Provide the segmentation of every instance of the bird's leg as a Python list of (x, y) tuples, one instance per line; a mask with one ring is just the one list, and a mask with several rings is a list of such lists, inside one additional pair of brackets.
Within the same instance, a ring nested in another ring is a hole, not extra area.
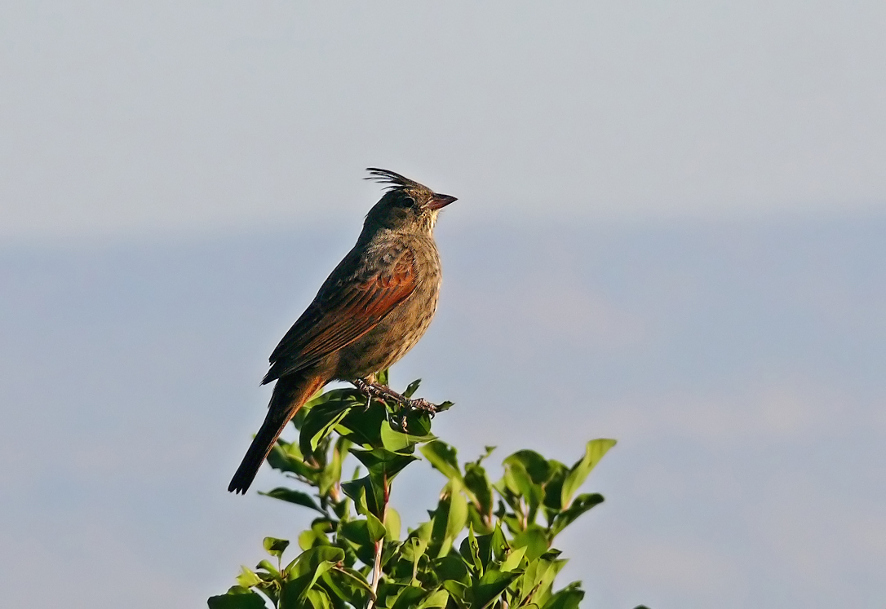
[(404, 397), (405, 402), (408, 407), (413, 410), (418, 410), (426, 412), (432, 417), (437, 413), (437, 406), (424, 398), (410, 399)]
[(392, 399), (404, 407), (414, 410), (419, 410), (427, 412), (432, 416), (437, 413), (437, 407), (432, 403), (423, 398), (413, 399), (408, 398), (398, 393), (386, 386), (375, 383), (370, 383), (363, 379), (357, 379), (352, 382), (358, 390), (370, 397), (375, 397), (381, 399)]
[(358, 390), (369, 398), (376, 398), (382, 400), (396, 396), (398, 398), (403, 398), (386, 387), (373, 383), (368, 382), (364, 379), (356, 379), (351, 382)]

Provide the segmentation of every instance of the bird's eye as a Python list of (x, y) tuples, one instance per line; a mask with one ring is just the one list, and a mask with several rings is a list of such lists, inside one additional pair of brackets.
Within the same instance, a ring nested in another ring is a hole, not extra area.
[(414, 207), (415, 205), (415, 200), (409, 195), (404, 194), (398, 198), (398, 205), (405, 208)]

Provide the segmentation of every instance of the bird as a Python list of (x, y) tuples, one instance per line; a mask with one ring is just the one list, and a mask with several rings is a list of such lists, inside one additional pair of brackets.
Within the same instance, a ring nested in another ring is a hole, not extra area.
[(288, 422), (315, 393), (328, 383), (336, 380), (350, 382), (369, 395), (394, 393), (375, 383), (376, 375), (402, 358), (424, 335), (436, 311), (441, 281), (441, 264), (433, 233), (439, 211), (458, 199), (452, 196), (438, 193), (419, 183), (392, 171), (370, 167), (368, 179), (385, 185), (385, 194), (368, 212), (356, 244), (325, 280), (311, 303), (283, 337), (269, 358), (270, 367), (261, 384), (275, 382), (266, 417), (227, 488), (231, 493), (245, 493)]

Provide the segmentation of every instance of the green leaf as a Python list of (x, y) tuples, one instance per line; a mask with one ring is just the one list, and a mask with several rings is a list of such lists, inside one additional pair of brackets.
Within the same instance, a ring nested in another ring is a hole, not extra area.
[(266, 607), (263, 597), (256, 593), (250, 591), (245, 593), (231, 594), (229, 593), (224, 595), (209, 597), (208, 604), (209, 609), (265, 609)]
[(479, 546), (471, 526), (467, 537), (461, 542), (460, 553), (464, 558), (465, 562), (470, 566), (473, 566), (477, 574), (482, 575), (484, 571), (484, 565), (481, 559)]
[(468, 602), (468, 598), (470, 594), (470, 587), (463, 583), (450, 579), (445, 579), (442, 584), (443, 589), (449, 593), (451, 599), (459, 609), (467, 609), (470, 605)]
[(415, 538), (427, 544), (431, 540), (433, 523), (431, 522), (424, 522), (414, 529), (410, 530), (409, 537), (411, 538)]
[(518, 548), (525, 547), (527, 560), (533, 561), (543, 555), (549, 549), (549, 543), (545, 529), (537, 524), (531, 524), (522, 532), (516, 535), (512, 543), (514, 547)]
[(356, 444), (368, 449), (381, 446), (380, 430), (382, 425), (387, 423), (387, 406), (378, 400), (373, 400), (370, 407), (360, 407), (351, 409), (346, 417), (336, 429), (341, 434)]
[(431, 528), (432, 523), (427, 522), (422, 524), (419, 528), (411, 532), (406, 541), (401, 547), (401, 552), (403, 559), (413, 563), (413, 572), (417, 571), (419, 561), (426, 551), (429, 544)]
[(259, 584), (263, 581), (255, 572), (245, 567), (241, 567), (241, 573), (237, 576), (236, 580), (239, 586), (247, 589)]
[(473, 592), (473, 600), (472, 607), (477, 607), (482, 608), (489, 607), (501, 594), (521, 573), (511, 572), (507, 573), (492, 569), (485, 573), (474, 587)]
[(299, 491), (283, 487), (278, 487), (268, 492), (263, 492), (259, 491), (259, 494), (303, 506), (315, 510), (320, 513), (326, 515), (325, 511), (318, 506), (311, 496), (304, 492)]
[(340, 606), (342, 602), (361, 600), (361, 604), (365, 603), (364, 591), (357, 589), (347, 578), (338, 577), (335, 566), (322, 574), (318, 581), (323, 590), (332, 598), (336, 599), (336, 606)]
[(434, 550), (434, 557), (444, 557), (449, 551), (455, 539), (465, 527), (467, 520), (467, 503), (462, 493), (452, 492), (450, 488), (439, 502), (433, 514), (432, 542), (431, 546)]
[(379, 523), (383, 517), (385, 506), (384, 488), (377, 483), (373, 483), (371, 476), (366, 476), (355, 480), (342, 483), (341, 487), (344, 493), (354, 501), (356, 511), (365, 516), (373, 516)]
[(313, 573), (308, 573), (297, 578), (285, 582), (282, 587), (278, 604), (279, 609), (300, 609), (306, 606), (305, 599), (310, 589), (316, 581)]
[(397, 596), (396, 601), (393, 605), (392, 609), (412, 609), (427, 595), (427, 591), (420, 587), (416, 586), (406, 586), (401, 590)]
[(450, 593), (450, 596), (459, 599), (464, 599), (468, 597), (468, 593), (470, 589), (469, 585), (459, 581), (454, 578), (447, 578), (442, 582), (442, 587)]
[(581, 582), (573, 582), (563, 589), (552, 595), (544, 605), (542, 609), (579, 609), (580, 604), (586, 593), (579, 588)]
[(371, 512), (368, 506), (369, 497), (366, 495), (369, 490), (369, 480), (368, 475), (364, 477), (342, 483), (341, 487), (343, 492), (354, 501), (356, 511), (360, 514), (367, 515)]
[(305, 456), (312, 455), (319, 445), (321, 441), (331, 434), (337, 424), (343, 420), (355, 403), (351, 401), (330, 401), (312, 408), (307, 414), (301, 426), (299, 438), (299, 448)]
[[(315, 588), (308, 589), (304, 599), (300, 599), (303, 604), (298, 606), (300, 609), (303, 607), (310, 607), (314, 609), (334, 609), (332, 604), (326, 591), (318, 587), (313, 587)], [(285, 607), (282, 609), (290, 609), (289, 607)]]
[(340, 523), (338, 529), (338, 536), (356, 544), (369, 546), (374, 544), (375, 541), (369, 533), (368, 523), (366, 519), (357, 519)]
[(317, 474), (317, 469), (311, 466), (306, 462), (302, 453), (297, 443), (291, 443), (281, 439), (278, 439), (268, 456), (267, 461), (276, 470), (286, 472), (291, 472), (313, 481)]
[(548, 480), (544, 487), (544, 495), (543, 504), (547, 510), (549, 521), (553, 517), (552, 514), (562, 509), (562, 487), (569, 470), (563, 463), (555, 460), (548, 460), (551, 471)]
[(323, 602), (323, 597), (328, 602), (325, 592), (321, 595), (316, 595), (312, 589), (320, 577), (345, 559), (345, 552), (340, 548), (329, 546), (317, 546), (303, 553), (288, 565), (285, 570), (287, 581), (282, 588), (280, 605), (281, 609), (299, 608), (305, 606), (306, 599), (310, 599), (312, 603)]
[(357, 535), (352, 531), (357, 531), (359, 527), (365, 527), (366, 535), (369, 542), (374, 543), (384, 538), (386, 530), (383, 524), (373, 514), (368, 514), (365, 520), (361, 519), (341, 523), (340, 527), (340, 531), (346, 531), (345, 536), (350, 539), (352, 535)]
[(318, 536), (322, 536), (334, 531), (338, 521), (332, 519), (328, 517), (321, 517), (312, 521), (311, 526), (311, 530), (315, 532)]
[(460, 556), (453, 553), (451, 553), (443, 557), (435, 559), (431, 564), (431, 571), (442, 581), (456, 581), (466, 585), (470, 583), (471, 579), (467, 564)]
[(493, 446), (486, 445), (488, 446), (484, 446), (484, 454), (479, 457), (474, 463), (477, 465), (479, 465), (486, 459), (491, 456), (491, 455), (497, 447)]
[(463, 484), (463, 480), (458, 463), (456, 449), (439, 440), (436, 440), (421, 447), (421, 452), (433, 466), (451, 480), (457, 480)]
[(560, 567), (555, 562), (541, 558), (536, 560), (530, 560), (523, 573), (519, 578), (516, 585), (519, 602), (514, 605), (525, 606), (531, 600), (537, 604), (542, 603), (548, 594), (552, 583)]
[[(366, 398), (360, 391), (353, 387), (346, 387), (329, 390), (318, 394), (307, 402), (299, 411), (293, 419), (293, 422), (299, 423), (305, 421), (305, 415), (314, 409), (335, 402), (343, 403), (348, 402), (355, 404), (365, 405)], [(297, 429), (301, 429), (301, 425), (296, 424)]]
[(492, 563), (493, 559), (493, 551), (492, 547), (494, 534), (493, 536), (492, 530), (488, 533), (477, 536), (477, 543), (479, 550), (479, 556), (484, 566), (484, 569)]
[[(349, 568), (336, 565), (324, 573), (320, 579), (326, 591), (337, 597), (338, 601), (344, 601), (350, 604), (346, 606), (363, 607), (367, 605), (367, 601), (375, 596), (365, 577), (358, 571)], [(345, 607), (339, 602), (334, 602), (335, 607)]]
[(501, 564), (500, 570), (504, 572), (510, 572), (518, 569), (526, 553), (526, 546), (522, 546), (508, 551), (507, 556)]
[[(276, 567), (267, 560), (263, 559), (257, 564), (256, 569), (266, 571), (271, 578), (279, 578), (280, 574)], [(261, 577), (262, 575), (260, 572), (259, 574)]]
[[(298, 545), (303, 551), (310, 549), (316, 545), (320, 539), (311, 529), (300, 532), (298, 539)], [(326, 540), (325, 535), (322, 540)]]
[(504, 535), (499, 522), (496, 523), (492, 533), (490, 541), (490, 546), (495, 560), (502, 561), (506, 553), (510, 548), (507, 540)]
[(555, 517), (551, 527), (551, 538), (559, 533), (567, 526), (573, 522), (580, 516), (594, 507), (604, 501), (604, 497), (597, 493), (592, 494), (582, 494), (577, 497), (567, 509), (561, 512)]
[[(511, 496), (503, 492), (502, 495), (508, 502), (517, 514), (525, 515), (525, 524), (532, 524), (535, 520), (536, 514), (543, 497), (543, 489), (541, 485), (534, 482), (532, 477), (527, 470), (523, 460), (508, 458), (503, 462), (505, 469), (502, 480), (505, 488), (510, 491)], [(522, 503), (519, 498), (525, 499), (525, 511)]]
[[(411, 453), (417, 443), (423, 443), (436, 439), (432, 434), (418, 435), (411, 433), (405, 433), (395, 429), (386, 420), (381, 424), (380, 434), (380, 438), (385, 449), (394, 452), (404, 452)], [(406, 427), (410, 432), (414, 429), (411, 425)]]
[(416, 379), (408, 385), (406, 389), (402, 394), (405, 398), (411, 398), (420, 386), (421, 379)]
[(547, 460), (538, 453), (531, 450), (522, 450), (514, 453), (506, 458), (503, 463), (506, 466), (516, 463), (520, 463), (528, 474), (532, 483), (536, 485), (540, 485), (547, 481), (551, 472), (551, 468)]
[(312, 574), (325, 563), (333, 565), (343, 561), (346, 556), (343, 549), (333, 546), (318, 546), (304, 552), (287, 566), (285, 570), (286, 577), (289, 579), (300, 577), (307, 574)]
[(441, 589), (432, 593), (423, 601), (418, 605), (417, 609), (443, 609), (447, 606), (450, 595), (446, 590)]
[(590, 441), (586, 446), (585, 456), (573, 465), (566, 477), (561, 492), (561, 506), (568, 507), (575, 493), (596, 465), (609, 449), (615, 445), (617, 441), (610, 439), (599, 439)]
[(387, 531), (381, 520), (371, 514), (367, 516), (367, 521), (370, 535), (374, 540), (379, 541), (385, 537)]
[(468, 508), (468, 522), (469, 526), (473, 526), (477, 534), (486, 535), (492, 533), (493, 527), (489, 524), (492, 518), (487, 515), (481, 515), (477, 508), (476, 504), (469, 499)]
[(385, 514), (384, 524), (386, 531), (385, 538), (389, 541), (398, 541), (400, 537), (401, 527), (401, 520), (398, 512), (392, 508), (388, 507)]
[(375, 531), (370, 529), (368, 520), (364, 519), (359, 519), (346, 522), (340, 523), (338, 531), (339, 538), (338, 542), (340, 546), (343, 539), (350, 543), (353, 550), (358, 558), (364, 563), (369, 564), (373, 563), (375, 552), (375, 543), (379, 539), (375, 539), (373, 534)]
[(446, 528), (446, 538), (448, 541), (449, 546), (465, 527), (467, 520), (467, 502), (462, 494), (456, 492), (451, 495), (448, 517)]
[(493, 492), (491, 483), (484, 468), (475, 463), (467, 463), (465, 467), (464, 481), (467, 488), (472, 494), (475, 500), (479, 513), (487, 520), (490, 518), (493, 510)]
[(320, 496), (327, 497), (332, 487), (341, 482), (341, 470), (343, 461), (351, 444), (350, 440), (344, 437), (339, 437), (334, 446), (332, 453), (332, 459), (323, 469), (319, 477), (318, 484)]
[(455, 404), (450, 401), (445, 401), (436, 405), (436, 412), (438, 413), (446, 411), (450, 409)]
[(371, 586), (366, 579), (360, 572), (350, 568), (337, 566), (333, 569), (329, 573), (348, 582), (351, 586), (355, 586), (372, 595), (372, 590)]
[(416, 438), (422, 438), (420, 442), (434, 439), (431, 433), (431, 417), (427, 412), (419, 410), (405, 410), (401, 409), (396, 413), (401, 425), (405, 424), (405, 427), (411, 437)]
[(410, 454), (392, 452), (383, 448), (376, 448), (372, 450), (360, 450), (353, 448), (349, 450), (368, 470), (370, 474), (378, 476), (384, 476), (389, 483), (400, 471), (412, 462), (418, 460), (418, 458)]
[(505, 515), (500, 519), (507, 527), (512, 534), (516, 534), (520, 532), (525, 529), (525, 524), (520, 521), (517, 517), (510, 515)]
[(270, 555), (280, 558), (290, 543), (288, 540), (280, 539), (272, 537), (265, 537), (263, 541), (264, 548)]

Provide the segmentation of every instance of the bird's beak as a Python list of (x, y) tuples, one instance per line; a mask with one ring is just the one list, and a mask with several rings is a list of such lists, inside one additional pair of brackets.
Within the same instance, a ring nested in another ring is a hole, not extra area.
[(428, 205), (428, 208), (435, 211), (443, 208), (444, 207), (457, 200), (457, 198), (449, 195), (435, 193)]

